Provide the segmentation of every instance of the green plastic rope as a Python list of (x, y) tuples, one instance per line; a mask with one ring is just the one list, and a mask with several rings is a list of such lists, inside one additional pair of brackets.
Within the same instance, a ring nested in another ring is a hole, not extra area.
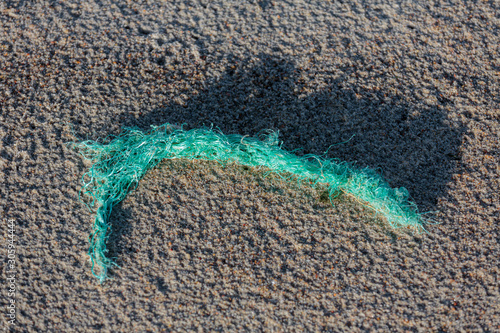
[[(226, 163), (232, 162), (249, 167), (267, 168), (287, 179), (307, 180), (315, 185), (322, 184), (327, 186), (330, 200), (341, 193), (351, 196), (384, 218), (393, 228), (411, 226), (420, 231), (427, 222), (418, 211), (416, 205), (410, 201), (406, 188), (392, 188), (377, 174), (369, 169), (357, 169), (347, 163), (314, 155), (297, 156), (282, 149), (278, 141), (278, 132), (268, 131), (256, 137), (236, 135), (225, 135), (219, 131), (209, 128), (186, 130), (167, 123), (161, 126), (153, 126), (148, 134), (137, 129), (127, 128), (119, 135), (106, 144), (88, 140), (77, 143), (71, 143), (85, 158), (92, 161), (93, 165), (82, 177), (83, 184), (82, 191), (93, 198), (88, 208), (98, 207), (90, 241), (89, 255), (92, 263), (92, 274), (102, 282), (106, 280), (109, 266), (116, 264), (106, 256), (106, 242), (110, 232), (109, 218), (113, 207), (125, 198), (132, 188), (136, 188), (141, 178), (164, 159), (193, 159), (210, 160)], [(95, 265), (100, 268), (96, 273)]]

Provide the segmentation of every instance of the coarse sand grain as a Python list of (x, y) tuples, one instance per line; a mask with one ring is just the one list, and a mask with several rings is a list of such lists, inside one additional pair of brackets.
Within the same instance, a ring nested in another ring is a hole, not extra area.
[[(491, 332), (500, 331), (500, 228), (500, 7), (497, 1), (442, 0), (386, 1), (211, 1), (5, 0), (0, 2), (0, 213), (2, 224), (2, 283), (0, 295), (0, 326), (9, 332), (331, 331), (336, 332)], [(393, 229), (349, 197), (338, 197), (333, 208), (324, 198), (323, 189), (287, 182), (254, 169), (203, 161), (165, 161), (147, 175), (112, 212), (108, 254), (123, 268), (110, 270), (111, 279), (101, 286), (91, 274), (87, 253), (94, 214), (77, 200), (82, 177), (90, 165), (65, 144), (78, 138), (94, 140), (119, 133), (125, 126), (143, 129), (169, 122), (189, 129), (213, 125), (225, 133), (254, 136), (263, 129), (279, 130), (283, 148), (301, 155), (328, 152), (327, 156), (378, 170), (392, 187), (406, 187), (421, 211), (433, 211), (437, 223), (419, 234), (403, 229)]]

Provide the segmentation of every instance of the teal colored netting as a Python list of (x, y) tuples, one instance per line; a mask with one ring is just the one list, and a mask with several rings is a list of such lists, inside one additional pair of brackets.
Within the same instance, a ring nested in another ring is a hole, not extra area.
[(105, 145), (94, 141), (85, 141), (72, 144), (85, 158), (95, 162), (83, 177), (83, 186), (81, 191), (92, 197), (89, 208), (98, 207), (90, 241), (89, 255), (92, 263), (92, 272), (102, 283), (107, 277), (108, 268), (116, 263), (106, 257), (106, 242), (110, 232), (109, 218), (113, 207), (125, 198), (128, 192), (136, 187), (140, 179), (151, 169), (164, 159), (193, 159), (212, 160), (224, 163), (232, 162), (249, 167), (264, 167), (288, 179), (292, 178), (326, 185), (331, 199), (341, 193), (350, 195), (385, 219), (393, 227), (411, 226), (423, 231), (424, 218), (417, 210), (416, 205), (408, 200), (409, 195), (405, 188), (391, 188), (379, 175), (368, 169), (357, 169), (346, 163), (314, 155), (308, 155), (299, 157), (282, 149), (278, 143), (278, 133), (269, 131), (257, 138), (237, 135), (225, 135), (218, 131), (209, 128), (186, 130), (167, 124), (160, 126), (153, 126), (149, 134), (136, 129), (125, 129), (123, 133)]

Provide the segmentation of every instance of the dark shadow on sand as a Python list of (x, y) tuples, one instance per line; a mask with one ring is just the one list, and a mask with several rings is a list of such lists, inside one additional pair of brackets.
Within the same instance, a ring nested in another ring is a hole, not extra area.
[(288, 150), (300, 149), (297, 154), (322, 154), (334, 145), (328, 152), (328, 157), (355, 163), (360, 168), (367, 167), (378, 170), (393, 187), (406, 187), (422, 211), (432, 211), (439, 197), (443, 195), (454, 168), (460, 159), (459, 150), (464, 128), (453, 128), (446, 124), (446, 113), (445, 108), (449, 101), (441, 99), (438, 104), (423, 108), (408, 104), (386, 91), (378, 91), (376, 100), (371, 92), (346, 84), (343, 75), (349, 69), (340, 69), (336, 79), (320, 92), (303, 97), (299, 97), (304, 86), (300, 77), (300, 72), (291, 61), (262, 55), (260, 64), (248, 70), (228, 69), (220, 80), (195, 96), (190, 96), (185, 106), (173, 103), (145, 115), (139, 119), (131, 117), (123, 119), (122, 127), (138, 127), (147, 131), (151, 125), (159, 125), (166, 122), (185, 125), (185, 129), (214, 125), (227, 134), (254, 135), (264, 129), (279, 130), (283, 147)]
[[(368, 167), (381, 173), (392, 187), (406, 187), (421, 212), (434, 211), (439, 197), (444, 195), (452, 173), (460, 159), (458, 152), (464, 128), (451, 128), (446, 122), (446, 100), (438, 100), (439, 104), (422, 107), (409, 104), (387, 91), (378, 91), (375, 98), (372, 92), (368, 92), (359, 87), (349, 86), (343, 78), (348, 69), (339, 69), (336, 77), (322, 91), (300, 97), (305, 85), (300, 77), (300, 70), (290, 61), (263, 55), (259, 64), (246, 70), (236, 68), (228, 69), (223, 77), (217, 82), (189, 98), (185, 105), (171, 103), (139, 118), (131, 117), (121, 119), (121, 127), (134, 127), (148, 131), (151, 125), (160, 125), (164, 123), (184, 124), (185, 129), (214, 125), (226, 134), (235, 133), (252, 136), (264, 129), (279, 130), (283, 148), (289, 150), (300, 149), (297, 154), (322, 154), (329, 149), (327, 156), (350, 162), (361, 168)], [(126, 227), (113, 227), (113, 235), (110, 241), (119, 234), (125, 232)], [(113, 251), (112, 255), (121, 256), (123, 250)], [(118, 205), (115, 214), (122, 215)]]

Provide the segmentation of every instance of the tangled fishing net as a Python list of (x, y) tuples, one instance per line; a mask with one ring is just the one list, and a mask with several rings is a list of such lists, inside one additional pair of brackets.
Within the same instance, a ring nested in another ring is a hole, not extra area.
[(129, 191), (135, 188), (142, 177), (164, 159), (193, 159), (212, 160), (224, 163), (232, 162), (249, 167), (265, 168), (287, 179), (307, 180), (315, 185), (321, 184), (327, 187), (330, 200), (342, 193), (350, 195), (382, 217), (393, 227), (411, 226), (420, 231), (426, 221), (418, 211), (416, 205), (408, 200), (409, 196), (406, 188), (392, 188), (376, 173), (368, 169), (356, 169), (347, 163), (314, 155), (297, 156), (282, 149), (278, 141), (278, 133), (269, 131), (257, 137), (250, 137), (238, 135), (226, 135), (210, 128), (185, 130), (167, 123), (161, 126), (151, 126), (152, 130), (148, 133), (129, 128), (106, 144), (93, 141), (85, 141), (72, 144), (84, 157), (94, 163), (83, 177), (83, 192), (91, 197), (90, 208), (97, 207), (96, 215), (90, 240), (89, 254), (92, 264), (92, 274), (102, 282), (107, 278), (108, 268), (116, 263), (106, 256), (106, 242), (110, 232), (109, 218), (113, 207), (125, 198)]

